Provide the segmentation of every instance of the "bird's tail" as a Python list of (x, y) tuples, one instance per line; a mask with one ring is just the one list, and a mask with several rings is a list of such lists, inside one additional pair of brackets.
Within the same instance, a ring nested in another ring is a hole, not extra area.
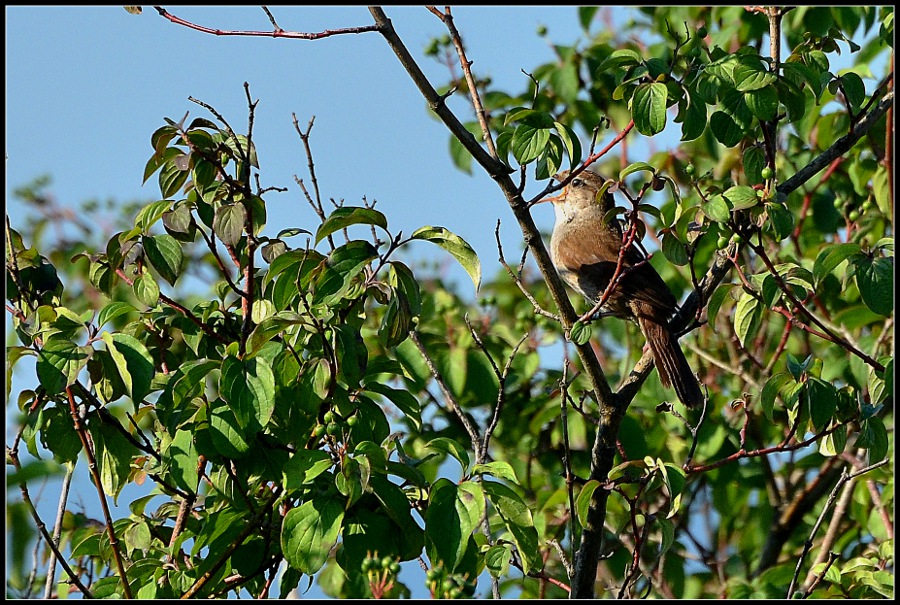
[(637, 318), (639, 325), (650, 346), (660, 379), (664, 387), (673, 387), (679, 400), (690, 409), (700, 406), (704, 399), (699, 383), (685, 357), (676, 338), (667, 325), (645, 316)]

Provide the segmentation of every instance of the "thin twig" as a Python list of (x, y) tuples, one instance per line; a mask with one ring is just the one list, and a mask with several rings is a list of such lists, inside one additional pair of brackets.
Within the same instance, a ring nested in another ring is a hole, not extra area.
[(418, 332), (413, 330), (409, 332), (410, 338), (417, 348), (422, 356), (429, 370), (439, 387), (444, 396), (447, 407), (459, 418), (469, 436), (474, 448), (477, 460), (484, 460), (484, 453), (482, 450), (482, 444), (478, 434), (478, 430), (469, 417), (465, 414), (446, 384), (442, 375), (431, 357), (420, 340)]
[(471, 72), (471, 66), (473, 62), (467, 59), (460, 35), (454, 23), (450, 7), (446, 6), (443, 13), (430, 6), (427, 9), (440, 18), (448, 30), (458, 56), (470, 94), (470, 98), (482, 131), (482, 135), (491, 156), (499, 160), (493, 140), (489, 123), (478, 90), (477, 83)]
[(77, 460), (67, 464), (66, 473), (61, 486), (60, 496), (57, 511), (52, 538), (53, 543), (56, 548), (52, 548), (47, 565), (48, 567), (43, 598), (50, 599), (55, 585), (56, 564), (57, 560), (56, 556), (61, 536), (64, 517), (70, 488)]
[(163, 17), (174, 23), (202, 32), (218, 36), (238, 36), (284, 38), (315, 40), (341, 34), (355, 34), (378, 31), (376, 26), (365, 26), (330, 30), (314, 33), (287, 31), (281, 29), (272, 21), (276, 29), (270, 31), (224, 30), (198, 25), (175, 16), (158, 6), (153, 7)]
[(803, 551), (798, 559), (794, 574), (787, 592), (786, 598), (790, 599), (794, 593), (799, 575), (804, 559), (813, 545), (813, 541), (815, 536), (822, 524), (830, 508), (837, 498), (839, 492), (843, 487), (847, 483), (859, 476), (887, 464), (890, 460), (887, 457), (879, 462), (865, 467), (852, 473), (848, 473), (845, 467), (837, 483), (832, 490), (830, 495), (823, 508), (809, 536), (805, 542)]
[(120, 578), (125, 598), (133, 599), (119, 542), (115, 533), (114, 525), (94, 453), (81, 420), (71, 388), (67, 386), (65, 390), (69, 403), (69, 410), (73, 420), (74, 428), (80, 439), (88, 460), (90, 473), (97, 491), (101, 507), (107, 526), (107, 530), (110, 541), (110, 546)]

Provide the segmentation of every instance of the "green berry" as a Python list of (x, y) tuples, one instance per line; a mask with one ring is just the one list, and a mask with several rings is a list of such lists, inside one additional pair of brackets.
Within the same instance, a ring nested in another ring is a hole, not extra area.
[(862, 204), (861, 209), (863, 212), (867, 212), (871, 210), (873, 206), (872, 202), (867, 200), (867, 201)]
[(547, 36), (546, 35), (548, 31), (547, 27), (543, 25), (539, 25), (537, 29), (537, 35), (541, 37)]
[(697, 30), (696, 34), (698, 38), (704, 38), (708, 35), (708, 31), (706, 27), (701, 27)]
[(341, 433), (341, 429), (340, 425), (335, 422), (329, 422), (326, 427), (326, 432), (328, 435), (335, 436), (339, 435)]
[(853, 222), (857, 221), (860, 217), (860, 212), (856, 210), (852, 210), (848, 215), (849, 221)]
[(773, 174), (773, 173), (772, 169), (768, 166), (766, 166), (761, 169), (761, 177), (765, 180), (772, 178)]
[(359, 421), (359, 417), (355, 415), (347, 419), (347, 424), (349, 427), (353, 427), (357, 425)]
[(374, 570), (376, 567), (378, 562), (371, 557), (366, 557), (362, 563), (362, 572), (368, 572)]
[(334, 420), (334, 413), (330, 410), (325, 412), (323, 416), (323, 420), (326, 425), (332, 423)]
[(685, 172), (688, 176), (692, 176), (695, 174), (696, 170), (695, 166), (691, 163), (689, 163), (684, 167)]
[(717, 240), (717, 249), (721, 249), (725, 248), (728, 244), (728, 240), (729, 239), (724, 236), (720, 236)]
[(833, 203), (834, 207), (839, 210), (843, 207), (845, 203), (843, 199), (839, 197), (836, 197)]
[(733, 234), (731, 238), (731, 242), (738, 243), (738, 244), (742, 243), (743, 239), (739, 234), (735, 233), (736, 234)]
[(381, 568), (384, 569), (389, 569), (390, 567), (394, 561), (393, 557), (389, 556), (386, 556), (381, 559)]
[(398, 562), (394, 561), (389, 566), (389, 570), (394, 576), (398, 575), (401, 570), (401, 566)]
[(454, 599), (459, 599), (463, 597), (463, 593), (462, 589), (458, 587), (453, 587), (449, 592), (449, 598)]
[(326, 426), (321, 424), (320, 424), (316, 426), (314, 430), (314, 434), (316, 438), (322, 438), (326, 433)]

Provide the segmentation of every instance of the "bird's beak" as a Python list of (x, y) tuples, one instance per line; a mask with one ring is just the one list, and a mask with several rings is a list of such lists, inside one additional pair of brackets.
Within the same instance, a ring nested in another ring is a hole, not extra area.
[(563, 201), (566, 195), (567, 187), (565, 187), (556, 195), (543, 198), (537, 201), (532, 205), (536, 205), (542, 203), (549, 202), (553, 203)]

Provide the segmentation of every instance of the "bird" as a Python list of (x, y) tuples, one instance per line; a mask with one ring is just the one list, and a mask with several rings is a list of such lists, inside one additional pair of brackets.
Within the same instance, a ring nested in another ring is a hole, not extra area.
[[(594, 171), (586, 170), (575, 176), (556, 196), (544, 198), (538, 202), (552, 202), (556, 214), (550, 244), (551, 259), (562, 280), (593, 305), (600, 300), (615, 274), (624, 242), (622, 224), (613, 216), (607, 218), (614, 205), (613, 194), (604, 186), (605, 180)], [(678, 398), (687, 408), (696, 408), (705, 401), (697, 378), (687, 360), (669, 323), (677, 308), (676, 299), (665, 282), (632, 241), (625, 250), (618, 280), (600, 311), (605, 314), (636, 322), (649, 345), (662, 385), (667, 388), (673, 387)], [(552, 177), (561, 183), (571, 171), (565, 170)]]

